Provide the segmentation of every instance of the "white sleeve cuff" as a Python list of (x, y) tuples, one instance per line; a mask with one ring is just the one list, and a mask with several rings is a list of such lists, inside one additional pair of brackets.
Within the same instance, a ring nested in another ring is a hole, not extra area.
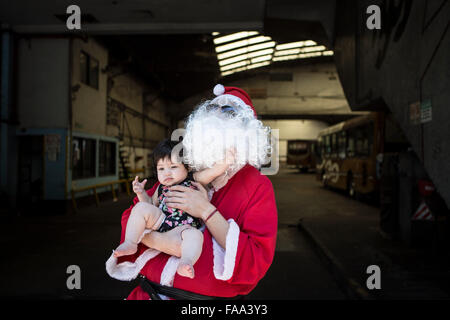
[[(148, 261), (160, 253), (161, 252), (155, 249), (149, 248), (142, 253), (135, 261), (134, 263), (126, 261), (121, 263), (117, 263), (118, 259), (114, 255), (114, 251), (106, 262), (106, 270), (109, 275), (113, 278), (124, 281), (130, 281), (136, 278), (141, 270)], [(145, 230), (139, 240), (139, 243), (145, 235), (151, 232), (151, 230)]]
[(130, 281), (136, 278), (141, 270), (149, 260), (153, 258), (161, 252), (154, 249), (149, 248), (142, 253), (135, 261), (134, 263), (126, 261), (118, 264), (117, 262), (118, 260), (114, 255), (114, 251), (106, 262), (106, 270), (109, 275), (113, 278), (123, 281)]
[(213, 269), (216, 279), (221, 280), (229, 280), (233, 275), (235, 264), (238, 245), (240, 232), (240, 228), (232, 218), (228, 220), (229, 225), (229, 229), (226, 238), (226, 248), (224, 249), (218, 244), (214, 238), (212, 238), (213, 244), (214, 264)]

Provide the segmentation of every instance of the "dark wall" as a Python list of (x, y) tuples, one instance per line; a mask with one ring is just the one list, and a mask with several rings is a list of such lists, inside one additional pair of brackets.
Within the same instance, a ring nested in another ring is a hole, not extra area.
[[(350, 105), (353, 110), (375, 110), (387, 107), (400, 125), (417, 155), (445, 201), (450, 206), (450, 89), (450, 35), (449, 31), (450, 1), (402, 0), (364, 1), (345, 1), (337, 1), (334, 46), (336, 64), (340, 78)], [(365, 24), (369, 16), (366, 12), (367, 6), (377, 4), (381, 10), (381, 30), (369, 30)]]

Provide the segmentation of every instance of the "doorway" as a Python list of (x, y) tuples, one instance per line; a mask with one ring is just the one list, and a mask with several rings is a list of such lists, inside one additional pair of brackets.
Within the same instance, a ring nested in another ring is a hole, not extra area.
[(18, 190), (18, 207), (23, 215), (28, 215), (35, 210), (42, 204), (44, 197), (44, 136), (40, 135), (35, 136), (20, 136), (19, 141)]

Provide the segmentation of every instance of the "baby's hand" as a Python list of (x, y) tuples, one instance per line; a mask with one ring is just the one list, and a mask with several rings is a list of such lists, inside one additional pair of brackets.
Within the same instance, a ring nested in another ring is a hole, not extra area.
[(236, 160), (236, 150), (235, 148), (231, 148), (226, 151), (225, 160), (224, 162), (227, 164), (233, 164)]
[(136, 176), (134, 181), (132, 182), (133, 192), (135, 192), (137, 195), (142, 194), (146, 191), (145, 190), (144, 188), (147, 181), (147, 179), (144, 179), (140, 184), (138, 176)]

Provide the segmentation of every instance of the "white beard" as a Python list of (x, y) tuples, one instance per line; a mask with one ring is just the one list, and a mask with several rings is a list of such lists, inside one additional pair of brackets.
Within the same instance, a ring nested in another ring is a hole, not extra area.
[(216, 163), (224, 161), (226, 154), (226, 150), (234, 149), (236, 150), (234, 162), (226, 161), (231, 164), (227, 173), (235, 172), (247, 163), (257, 168), (261, 168), (261, 165), (269, 162), (269, 153), (271, 152), (270, 137), (270, 129), (266, 127), (258, 120), (254, 117), (253, 112), (248, 106), (238, 106), (232, 105), (235, 109), (235, 115), (233, 116), (227, 113), (223, 113), (218, 109), (211, 109), (210, 105), (210, 101), (206, 101), (197, 108), (189, 117), (186, 124), (186, 131), (183, 140), (183, 161), (196, 171), (211, 167)]

